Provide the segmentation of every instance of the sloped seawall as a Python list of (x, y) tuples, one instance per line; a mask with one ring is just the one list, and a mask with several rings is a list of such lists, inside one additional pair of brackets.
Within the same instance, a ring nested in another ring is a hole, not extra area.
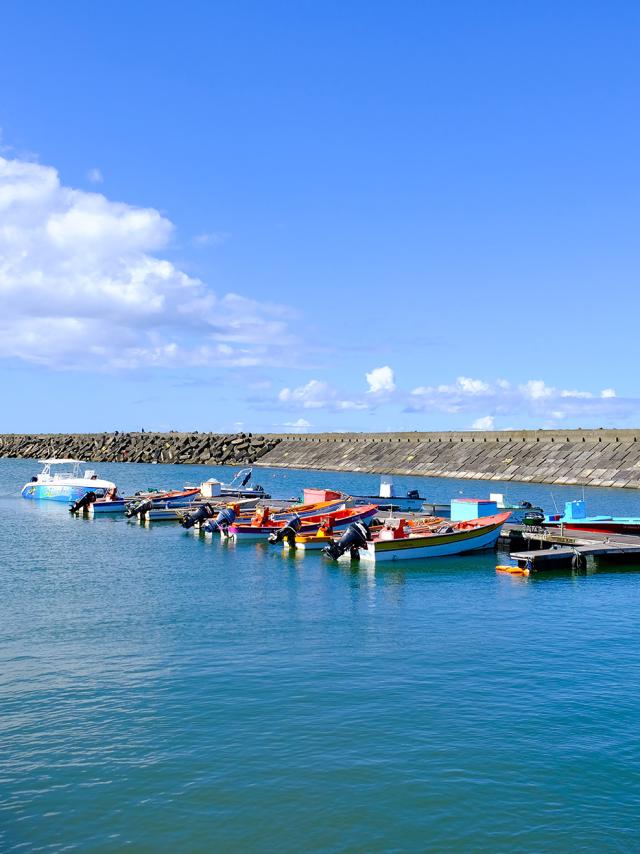
[(399, 433), (379, 434), (338, 433), (294, 435), (280, 435), (278, 444), (260, 459), (260, 465), (295, 468), (305, 468), (474, 479), (503, 480), (640, 488), (640, 429), (634, 430), (602, 430)]

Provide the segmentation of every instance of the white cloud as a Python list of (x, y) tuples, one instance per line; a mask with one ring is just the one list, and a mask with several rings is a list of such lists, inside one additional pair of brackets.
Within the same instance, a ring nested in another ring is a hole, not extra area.
[(192, 242), (198, 246), (219, 246), (227, 242), (230, 237), (230, 233), (219, 231), (211, 231), (213, 232), (202, 233), (194, 237)]
[[(572, 398), (589, 399), (595, 396), (590, 392), (586, 391), (572, 390), (560, 390), (560, 396), (563, 397)], [(551, 390), (552, 392), (555, 390)]]
[(436, 387), (424, 386), (415, 388), (411, 393), (415, 395), (420, 395), (436, 393), (441, 395), (466, 396), (479, 396), (487, 393), (491, 390), (490, 385), (482, 380), (461, 376), (456, 379), (454, 384), (442, 384)]
[(302, 405), (305, 408), (322, 408), (335, 398), (335, 392), (326, 382), (313, 379), (307, 383), (297, 388), (290, 389), (286, 387), (281, 390), (278, 395), (278, 399), (284, 403), (293, 403)]
[[(512, 386), (506, 379), (493, 382), (460, 377), (452, 384), (417, 387), (406, 398), (406, 412), (439, 412), (453, 415), (465, 413), (479, 414), (472, 426), (489, 423), (487, 419), (499, 416), (518, 417), (536, 422), (540, 425), (551, 426), (555, 422), (572, 420), (580, 424), (581, 418), (601, 426), (640, 412), (640, 400), (617, 398), (614, 389), (605, 389), (598, 394), (587, 390), (555, 388), (539, 378)], [(483, 411), (490, 411), (490, 415), (479, 415)]]
[(543, 380), (530, 380), (519, 388), (523, 396), (534, 400), (538, 400), (550, 397), (554, 394), (554, 389), (546, 385)]
[(307, 432), (310, 427), (312, 426), (310, 422), (303, 418), (299, 418), (295, 421), (289, 422), (285, 422), (282, 426), (289, 428), (293, 432), (298, 432), (300, 433)]
[(495, 429), (495, 421), (493, 416), (488, 415), (483, 417), (478, 418), (473, 422), (471, 426), (473, 430), (477, 430), (488, 431)]
[[(528, 380), (517, 385), (501, 378), (494, 381), (461, 376), (451, 383), (418, 387), (409, 392), (397, 388), (392, 375), (375, 373), (385, 369), (375, 369), (366, 375), (369, 391), (351, 396), (323, 380), (313, 379), (299, 386), (282, 388), (277, 397), (277, 407), (288, 410), (363, 411), (373, 412), (393, 404), (401, 406), (406, 413), (429, 415), (439, 413), (456, 417), (456, 424), (466, 415), (473, 430), (502, 430), (507, 422), (514, 429), (524, 426), (551, 427), (556, 425), (595, 426), (608, 426), (640, 414), (640, 400), (633, 398), (618, 398), (612, 388), (596, 393), (588, 390), (557, 388), (540, 379)], [(415, 419), (412, 426), (416, 429), (423, 429), (428, 425)], [(393, 381), (393, 393), (389, 392)]]
[(172, 223), (156, 210), (111, 201), (101, 194), (73, 189), (62, 185), (55, 169), (37, 163), (0, 157), (0, 358), (16, 358), (58, 368), (129, 368), (151, 366), (261, 366), (290, 364), (293, 342), (286, 329), (285, 310), (231, 294), (219, 297), (201, 281), (188, 275), (155, 253), (167, 247), (174, 231)]
[(294, 388), (285, 387), (278, 393), (278, 400), (282, 404), (310, 409), (355, 410), (367, 409), (367, 403), (357, 400), (341, 399), (337, 390), (324, 381), (313, 379), (304, 385)]
[(91, 183), (98, 184), (103, 183), (104, 179), (101, 170), (98, 168), (91, 168), (87, 173), (87, 178)]
[(388, 365), (383, 367), (375, 368), (370, 372), (365, 374), (370, 393), (391, 392), (395, 391), (395, 380), (393, 371)]
[(478, 395), (488, 392), (490, 387), (487, 383), (481, 380), (464, 377), (458, 377), (457, 383), (461, 391), (466, 394)]

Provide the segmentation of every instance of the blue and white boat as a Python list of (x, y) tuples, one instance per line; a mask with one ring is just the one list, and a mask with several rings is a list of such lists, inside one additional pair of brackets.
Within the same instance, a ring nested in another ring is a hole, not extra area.
[[(104, 497), (108, 494), (117, 494), (116, 485), (110, 481), (99, 479), (95, 471), (88, 469), (81, 474), (82, 461), (73, 459), (51, 459), (38, 461), (43, 465), (42, 471), (23, 487), (21, 494), (23, 498), (39, 500), (54, 500), (68, 503), (76, 501), (92, 491), (98, 497)], [(66, 467), (58, 471), (57, 466)]]

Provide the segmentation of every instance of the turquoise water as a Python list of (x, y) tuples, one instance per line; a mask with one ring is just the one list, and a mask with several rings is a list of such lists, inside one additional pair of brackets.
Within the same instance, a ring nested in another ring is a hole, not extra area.
[[(317, 555), (285, 558), (279, 549), (249, 545), (234, 547), (190, 535), (170, 523), (148, 528), (121, 519), (71, 519), (62, 505), (23, 501), (17, 493), (35, 469), (29, 461), (0, 460), (0, 568), (0, 714), (0, 851), (194, 851), (290, 852), (555, 851), (637, 851), (640, 847), (640, 573), (633, 570), (530, 579), (497, 576), (495, 555), (485, 554), (369, 570), (330, 565)], [(210, 468), (112, 464), (98, 469), (126, 489), (151, 485), (178, 486), (213, 474)], [(378, 485), (375, 477), (263, 470), (257, 479), (275, 495), (295, 495), (303, 485), (334, 485), (363, 493)], [(640, 514), (636, 492), (587, 490), (591, 511)], [(419, 490), (438, 501), (456, 494), (487, 495), (489, 487), (477, 482), (427, 480)], [(506, 485), (510, 496), (551, 504), (549, 487)], [(576, 490), (553, 488), (557, 502), (576, 496)], [(401, 486), (417, 486), (421, 479), (396, 479)]]

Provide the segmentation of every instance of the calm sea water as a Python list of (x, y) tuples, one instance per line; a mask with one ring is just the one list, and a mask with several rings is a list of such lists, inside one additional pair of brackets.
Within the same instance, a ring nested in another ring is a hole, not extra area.
[[(19, 489), (37, 467), (29, 461), (0, 460), (0, 746), (0, 851), (166, 851), (208, 852), (636, 851), (640, 849), (640, 571), (621, 571), (527, 579), (497, 576), (492, 553), (368, 570), (330, 565), (317, 555), (285, 558), (279, 549), (206, 541), (169, 524), (148, 528), (123, 520), (70, 518), (64, 506), (20, 500)], [(210, 468), (112, 464), (98, 469), (126, 489), (198, 482), (215, 471)], [(335, 485), (358, 493), (377, 488), (376, 477), (260, 470), (258, 480), (276, 496), (293, 496), (305, 485)], [(436, 501), (460, 494), (486, 496), (490, 486), (477, 482), (397, 478), (400, 487), (417, 486)], [(591, 511), (640, 513), (640, 499), (633, 491), (587, 490)], [(549, 487), (507, 484), (504, 492), (552, 506)], [(557, 502), (576, 496), (576, 490), (553, 488)]]

